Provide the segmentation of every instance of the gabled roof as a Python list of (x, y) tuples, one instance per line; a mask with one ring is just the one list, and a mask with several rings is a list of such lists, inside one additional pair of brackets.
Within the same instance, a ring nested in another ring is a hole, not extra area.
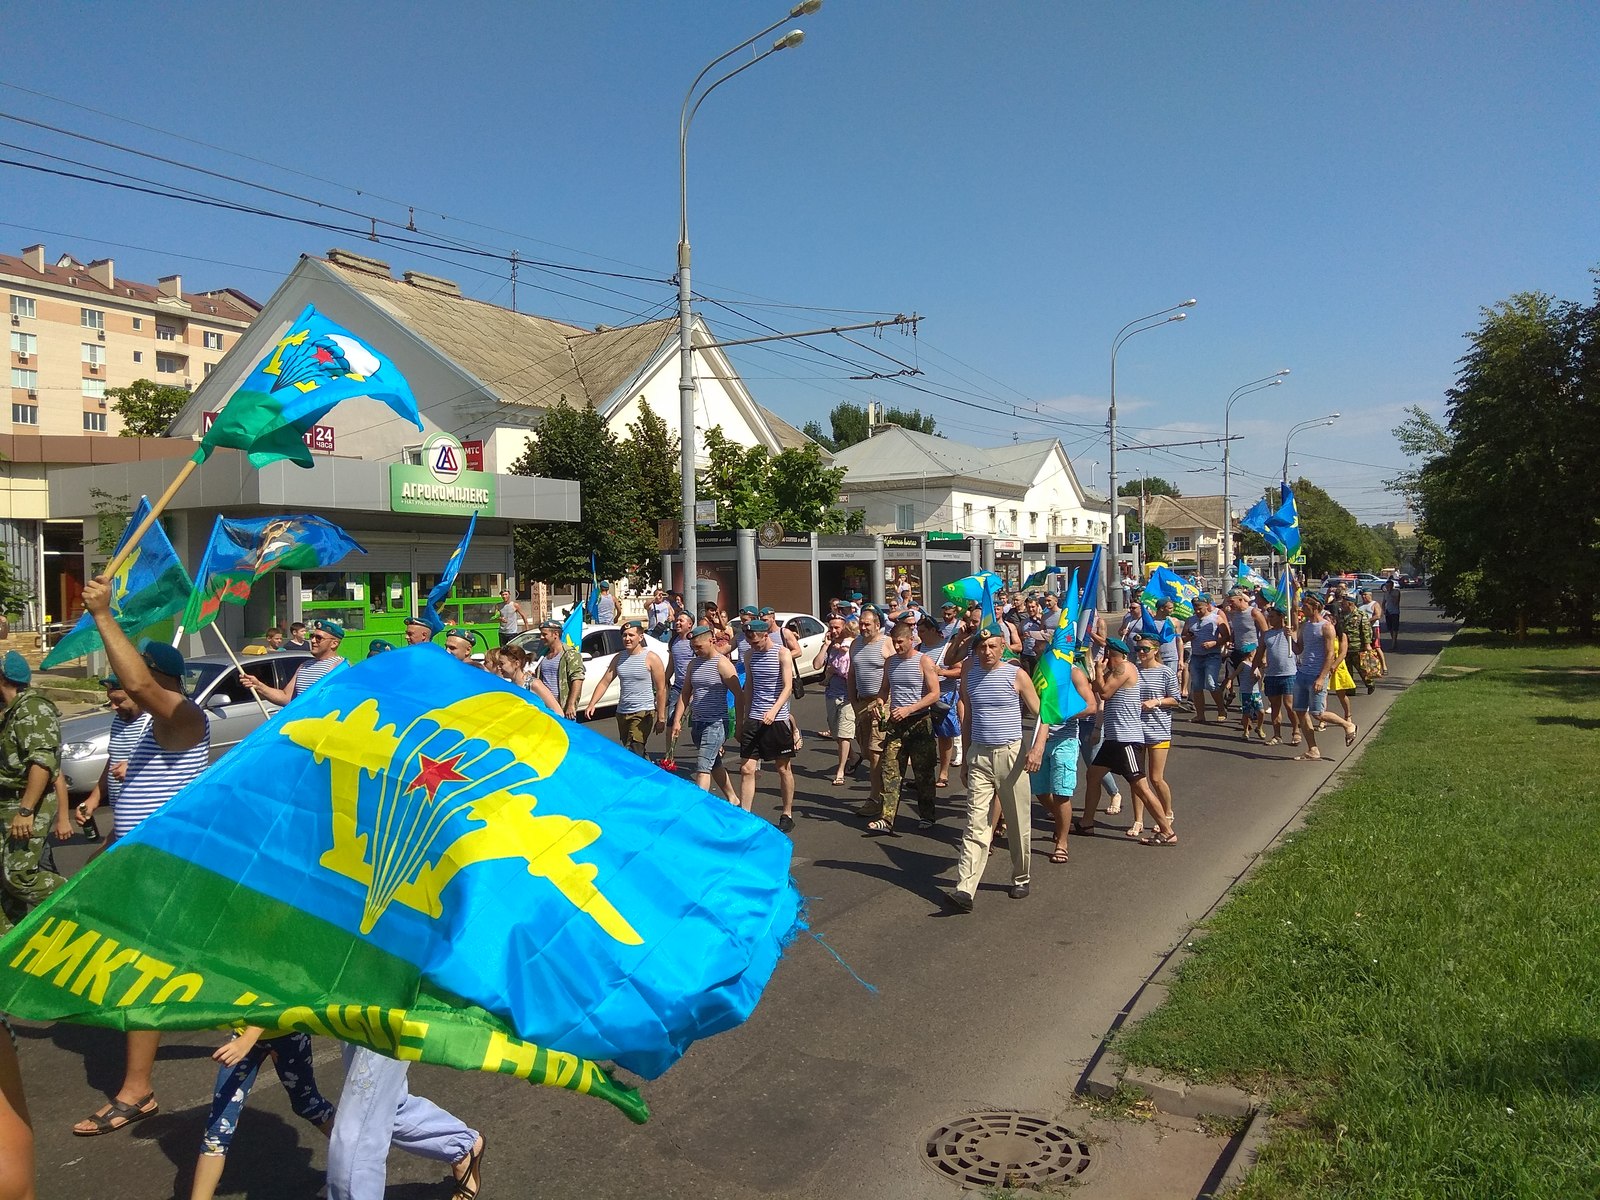
[(991, 464), (989, 477), (1024, 487), (1031, 485), (1036, 479), (1045, 460), (1055, 452), (1058, 444), (1057, 439), (1049, 438), (991, 448), (983, 452), (989, 456)]
[(870, 438), (835, 453), (834, 466), (847, 468), (849, 483), (858, 487), (878, 482), (898, 482), (920, 478), (989, 478), (994, 469), (990, 451), (892, 425), (881, 427)]
[(1193, 528), (1219, 530), (1223, 528), (1223, 498), (1219, 496), (1208, 496), (1176, 498), (1163, 495), (1146, 497), (1146, 520), (1151, 524), (1166, 530)]

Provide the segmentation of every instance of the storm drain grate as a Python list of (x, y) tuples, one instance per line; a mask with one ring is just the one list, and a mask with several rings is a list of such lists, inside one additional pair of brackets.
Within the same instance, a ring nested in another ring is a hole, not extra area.
[(1081, 1179), (1092, 1165), (1090, 1144), (1078, 1134), (1048, 1117), (1017, 1112), (989, 1111), (966, 1114), (933, 1131), (926, 1139), (923, 1155), (925, 1163), (947, 1180), (976, 1187), (1030, 1187)]

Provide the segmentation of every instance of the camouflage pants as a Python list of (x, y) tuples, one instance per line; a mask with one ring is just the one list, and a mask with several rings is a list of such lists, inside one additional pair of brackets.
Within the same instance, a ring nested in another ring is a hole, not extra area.
[(890, 724), (886, 734), (882, 758), (882, 819), (892, 825), (899, 809), (902, 778), (908, 761), (914, 773), (919, 819), (935, 820), (937, 760), (937, 746), (931, 719), (926, 715), (905, 725)]
[(4, 838), (3, 861), (3, 877), (0, 881), (0, 933), (7, 930), (64, 883), (64, 879), (41, 863), (55, 818), (57, 801), (53, 790), (47, 790), (35, 815), (32, 837), (25, 842), (11, 841), (7, 832), (11, 821), (17, 814), (20, 797), (0, 797), (0, 838)]

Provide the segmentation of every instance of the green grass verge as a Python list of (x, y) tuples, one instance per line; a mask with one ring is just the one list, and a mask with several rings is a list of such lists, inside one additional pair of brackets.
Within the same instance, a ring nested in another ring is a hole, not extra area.
[(1216, 915), (1162, 1008), (1119, 1040), (1126, 1059), (1196, 1079), (1239, 1083), (1271, 1094), (1275, 1130), (1239, 1195), (1246, 1197), (1438, 1197), (1491, 1199), (1600, 1196), (1600, 649), (1560, 641), (1515, 647), (1468, 635), (1445, 652), (1440, 671), (1409, 689), (1340, 789), (1318, 800), (1308, 821)]

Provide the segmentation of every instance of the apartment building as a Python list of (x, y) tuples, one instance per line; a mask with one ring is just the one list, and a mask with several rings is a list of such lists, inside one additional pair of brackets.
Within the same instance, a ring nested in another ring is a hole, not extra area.
[(0, 412), (0, 432), (47, 436), (118, 435), (122, 423), (106, 401), (106, 391), (142, 379), (193, 389), (206, 377), (260, 311), (260, 304), (233, 288), (201, 293), (184, 292), (180, 275), (167, 276), (151, 284), (117, 278), (112, 258), (83, 263), (69, 253), (47, 263), (44, 245), (27, 246), (18, 257), (0, 255), (0, 285), (9, 319), (10, 425)]

